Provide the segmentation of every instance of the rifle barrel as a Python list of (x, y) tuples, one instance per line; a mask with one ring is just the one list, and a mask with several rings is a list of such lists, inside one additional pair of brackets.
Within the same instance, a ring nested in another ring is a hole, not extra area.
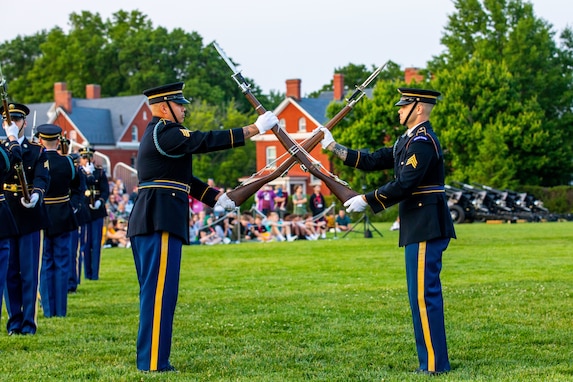
[[(272, 130), (275, 135), (291, 156), (280, 165), (271, 173), (246, 184), (241, 185), (227, 193), (228, 195), (238, 206), (243, 203), (261, 187), (285, 173), (298, 161), (305, 166), (308, 171), (323, 181), (340, 200), (344, 202), (354, 196), (359, 194), (335, 179), (324, 174), (314, 167), (301, 150), (294, 148), (297, 144), (291, 139), (289, 135), (277, 126), (274, 126)], [(323, 126), (330, 130), (344, 118), (352, 109), (356, 103), (361, 99), (364, 94), (364, 90), (378, 75), (388, 63), (388, 61), (373, 72), (360, 86), (356, 86), (356, 90), (347, 100), (347, 105), (342, 109), (330, 120)], [(249, 102), (259, 115), (263, 114), (267, 111), (250, 91), (250, 86), (246, 82), (240, 73), (215, 41), (214, 45), (218, 52), (233, 72), (233, 78), (239, 86)], [(304, 141), (300, 146), (305, 152), (309, 152), (317, 146), (324, 137), (324, 133), (320, 131)]]

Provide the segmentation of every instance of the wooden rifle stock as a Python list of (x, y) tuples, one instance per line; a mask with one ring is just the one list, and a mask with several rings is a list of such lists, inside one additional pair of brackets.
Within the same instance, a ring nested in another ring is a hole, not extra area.
[(30, 196), (28, 188), (28, 185), (23, 166), (23, 162), (21, 160), (19, 163), (15, 164), (15, 168), (19, 182), (22, 188), (22, 193), (23, 197), (26, 202), (30, 202)]
[[(351, 189), (345, 184), (340, 183), (339, 181), (323, 173), (314, 165), (297, 144), (286, 132), (276, 124), (271, 130), (286, 150), (293, 156), (311, 173), (323, 182), (335, 195), (339, 199), (344, 202), (359, 194)], [(239, 71), (237, 71), (234, 65), (217, 43), (213, 42), (215, 48), (233, 72), (232, 78), (236, 81), (243, 94), (259, 115), (265, 114), (266, 110), (256, 97), (251, 93), (250, 88)], [(237, 201), (233, 200), (229, 194), (228, 195), (236, 204), (240, 205)]]
[[(281, 176), (289, 170), (294, 165), (298, 162), (297, 158), (294, 156), (290, 156), (271, 173), (256, 179), (253, 181), (239, 186), (227, 193), (229, 197), (239, 206), (266, 184)], [(330, 130), (346, 116), (351, 111), (354, 104), (348, 104), (323, 126)], [(320, 131), (301, 143), (301, 145), (306, 152), (312, 151), (321, 141), (324, 136), (324, 132)]]
[[(239, 206), (264, 185), (284, 174), (298, 161), (298, 157), (292, 155), (271, 173), (265, 176), (260, 177), (249, 183), (240, 185), (232, 191), (228, 192), (228, 196)], [(385, 67), (388, 63), (388, 61), (373, 72), (361, 85), (357, 86), (355, 91), (347, 100), (347, 105), (341, 110), (330, 120), (323, 126), (330, 130), (337, 124), (352, 110), (355, 105), (364, 95), (364, 90), (378, 75)], [(343, 202), (358, 194), (332, 178), (328, 177), (325, 183), (338, 198)], [(246, 94), (249, 88), (242, 77), (238, 80), (235, 74), (232, 76), (241, 88), (251, 104), (260, 114), (265, 113), (260, 111), (262, 107), (253, 95), (249, 92)], [(302, 142), (301, 145), (305, 152), (310, 152), (320, 143), (324, 136), (324, 132), (320, 131)], [(214, 43), (215, 47), (223, 58), (235, 73), (236, 72), (232, 64), (218, 45)], [(288, 152), (288, 146), (284, 145)], [(273, 132), (277, 133), (273, 127)], [(324, 181), (322, 177), (319, 178)]]
[[(306, 167), (306, 169), (325, 184), (337, 198), (344, 202), (359, 194), (358, 193), (339, 181), (323, 173), (316, 167), (286, 132), (276, 124), (271, 130), (275, 135), (279, 141), (292, 156), (299, 162)], [(238, 83), (242, 83), (241, 89), (246, 98), (260, 116), (267, 111), (250, 91), (249, 87), (238, 72), (234, 77)], [(241, 204), (236, 202), (229, 193), (228, 196), (237, 204)], [(240, 80), (236, 79), (239, 75)], [(319, 143), (320, 139), (316, 138)]]
[(70, 141), (66, 136), (66, 135), (65, 131), (64, 134), (59, 136), (60, 150), (62, 155), (66, 155), (68, 154)]

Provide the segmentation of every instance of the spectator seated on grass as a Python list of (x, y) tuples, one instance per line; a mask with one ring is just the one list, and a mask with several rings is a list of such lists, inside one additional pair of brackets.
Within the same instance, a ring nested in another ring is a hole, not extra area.
[(340, 209), (337, 216), (336, 217), (336, 232), (341, 232), (348, 231), (350, 228), (351, 221), (350, 217), (346, 214), (346, 210), (344, 209)]
[(271, 234), (267, 228), (263, 223), (263, 219), (260, 215), (254, 216), (254, 224), (250, 226), (250, 231), (252, 234), (253, 239), (262, 242), (267, 242), (272, 239)]
[(109, 221), (106, 231), (106, 240), (103, 248), (117, 247), (124, 248), (130, 248), (130, 239), (126, 236), (127, 228), (127, 221), (123, 219), (114, 219)]

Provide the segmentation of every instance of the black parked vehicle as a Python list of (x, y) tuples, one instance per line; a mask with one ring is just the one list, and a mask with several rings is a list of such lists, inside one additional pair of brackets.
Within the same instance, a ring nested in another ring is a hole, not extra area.
[(543, 206), (543, 202), (535, 198), (532, 194), (510, 190), (499, 190), (489, 186), (475, 183), (471, 184), (459, 182), (452, 182), (455, 186), (449, 185), (445, 185), (446, 193), (448, 197), (448, 203), (453, 221), (457, 223), (492, 220), (502, 220), (511, 221), (524, 220), (536, 222), (543, 220), (552, 221), (558, 220), (559, 216), (551, 213)]
[(457, 224), (467, 222), (473, 222), (476, 217), (476, 210), (472, 202), (473, 195), (469, 192), (449, 185), (445, 185), (445, 190), (448, 197), (448, 204), (453, 222)]

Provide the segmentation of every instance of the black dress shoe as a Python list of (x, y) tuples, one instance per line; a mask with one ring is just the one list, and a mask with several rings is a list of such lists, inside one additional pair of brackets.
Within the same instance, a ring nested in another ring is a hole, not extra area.
[(158, 372), (177, 372), (177, 371), (175, 367), (171, 365), (168, 365), (168, 366), (164, 368), (157, 371)]
[(449, 371), (432, 371), (424, 370), (419, 368), (414, 371), (415, 374), (420, 374), (432, 376), (438, 376), (446, 373)]
[(11, 336), (15, 335), (19, 335), (22, 333), (18, 330), (15, 329), (13, 330), (8, 331), (8, 335)]

